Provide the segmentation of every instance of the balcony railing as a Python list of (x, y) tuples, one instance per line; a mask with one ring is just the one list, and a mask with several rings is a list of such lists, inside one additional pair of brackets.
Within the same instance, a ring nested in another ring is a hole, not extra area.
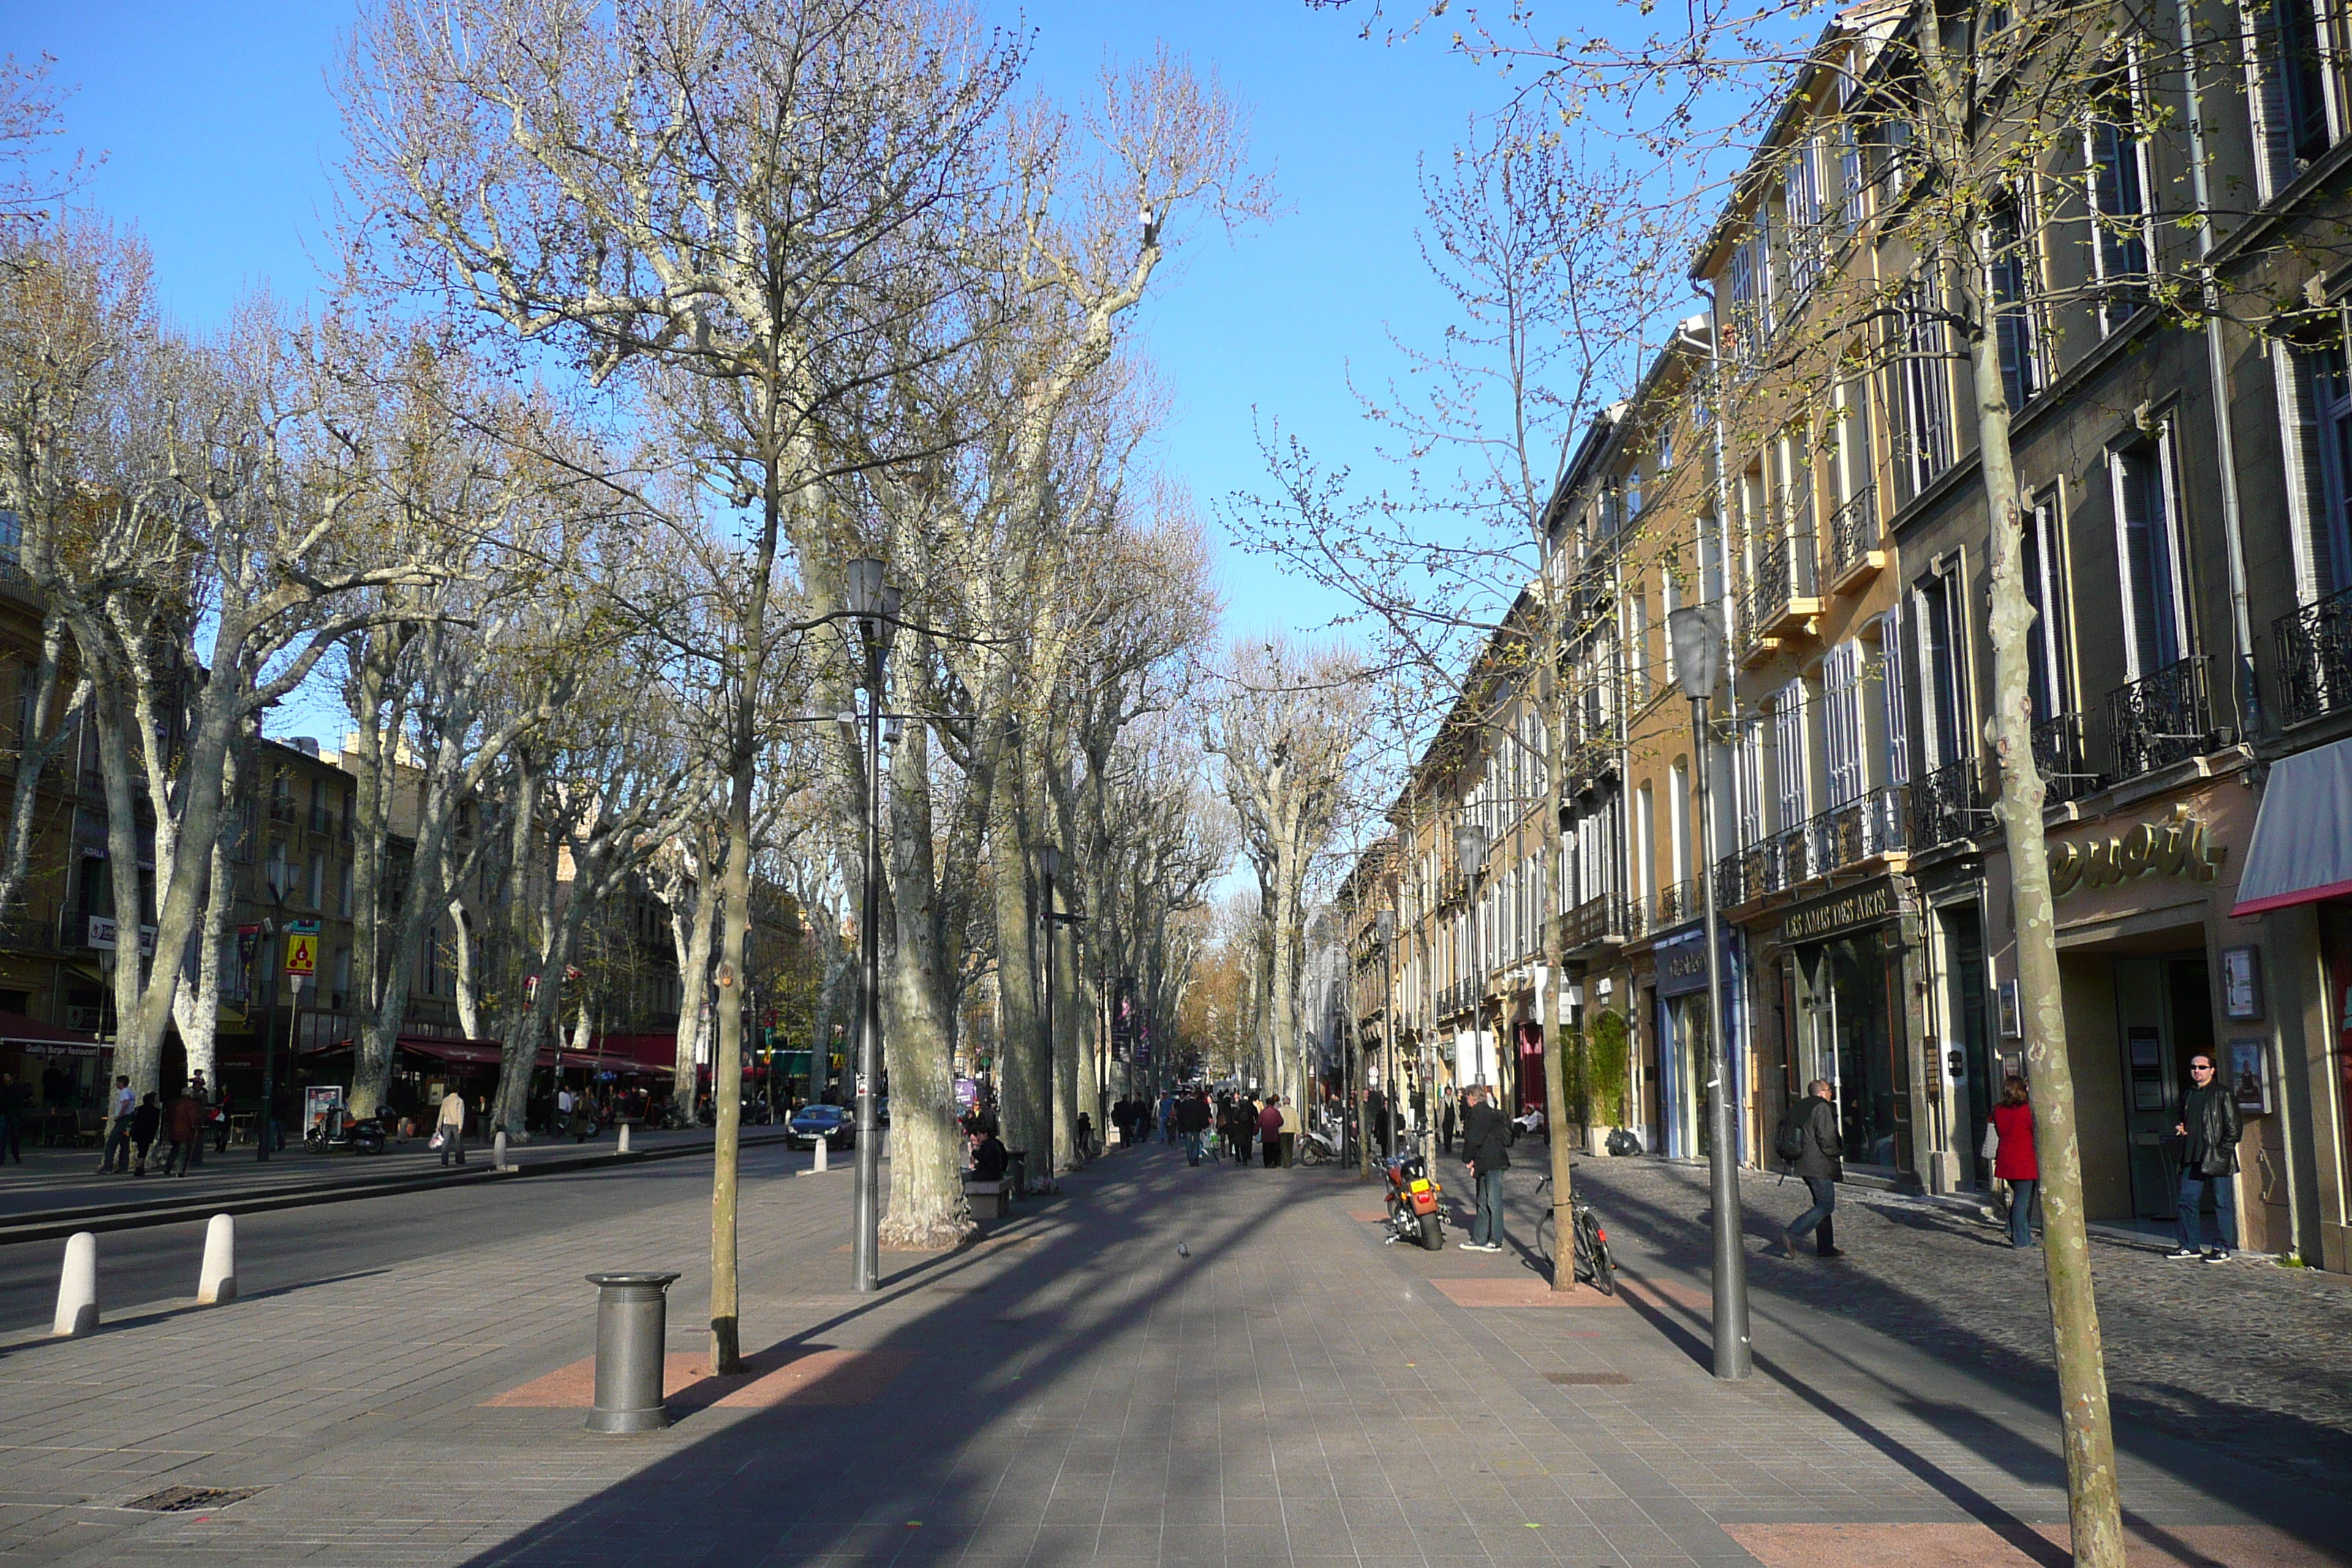
[(1772, 834), (1716, 862), (1716, 889), (1718, 907), (1737, 907), (1910, 847), (1912, 827), (1908, 792), (1900, 785), (1873, 790), (1854, 800), (1818, 815), (1794, 827)]
[(1866, 484), (1837, 509), (1830, 520), (1831, 578), (1840, 582), (1868, 560), (1879, 540), (1879, 525), (1876, 513), (1874, 484)]
[(1984, 827), (1986, 816), (1975, 760), (1966, 757), (1927, 773), (1910, 786), (1912, 845), (1921, 850), (1970, 837)]
[(2077, 799), (2104, 786), (2105, 780), (2089, 771), (2081, 715), (2064, 713), (2036, 722), (2032, 734), (2035, 765), (2044, 783), (2046, 802), (2062, 803)]
[(1562, 942), (1564, 951), (1571, 951), (1628, 937), (1627, 899), (1612, 892), (1584, 900), (1562, 917)]
[(2214, 738), (2207, 680), (2207, 658), (2200, 656), (2179, 661), (2108, 694), (2107, 702), (2116, 778), (2130, 778), (2212, 750)]
[(2352, 590), (2346, 589), (2275, 620), (2281, 721), (2290, 725), (2352, 707)]
[(1746, 584), (1743, 626), (1748, 647), (1781, 633), (1791, 619), (1815, 614), (1818, 574), (1816, 540), (1810, 531), (1777, 539), (1760, 550)]

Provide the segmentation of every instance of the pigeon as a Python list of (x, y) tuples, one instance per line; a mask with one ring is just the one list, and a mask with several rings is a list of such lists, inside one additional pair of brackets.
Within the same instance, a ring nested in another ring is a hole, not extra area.
[(1177, 1251), (1180, 1257), (1187, 1258), (1191, 1256), (1189, 1247), (1186, 1243), (1179, 1242)]

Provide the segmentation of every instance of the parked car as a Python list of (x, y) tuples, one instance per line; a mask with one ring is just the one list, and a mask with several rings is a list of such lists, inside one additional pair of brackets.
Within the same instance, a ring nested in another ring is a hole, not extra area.
[(832, 1148), (837, 1150), (855, 1146), (856, 1129), (854, 1120), (844, 1108), (824, 1104), (812, 1104), (794, 1113), (787, 1124), (787, 1147), (812, 1148), (820, 1137), (827, 1139)]

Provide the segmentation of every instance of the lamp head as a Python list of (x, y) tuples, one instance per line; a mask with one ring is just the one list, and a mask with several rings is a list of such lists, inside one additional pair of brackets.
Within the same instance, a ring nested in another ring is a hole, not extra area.
[(1678, 672), (1686, 695), (1695, 699), (1711, 697), (1720, 679), (1724, 661), (1725, 628), (1721, 605), (1711, 602), (1678, 607), (1669, 614), (1669, 633)]
[(1395, 932), (1395, 918), (1392, 910), (1383, 907), (1376, 912), (1375, 924), (1380, 940), (1384, 943), (1392, 940)]
[(884, 594), (884, 564), (879, 559), (869, 557), (858, 557), (849, 563), (845, 574), (845, 606), (853, 615), (862, 618), (870, 617), (881, 612)]
[(1482, 864), (1486, 854), (1486, 835), (1483, 829), (1473, 824), (1464, 823), (1454, 828), (1454, 846), (1457, 862), (1465, 872), (1474, 871)]
[(1061, 857), (1057, 847), (1047, 845), (1039, 849), (1039, 865), (1042, 874), (1049, 880), (1058, 879), (1061, 868)]
[(878, 620), (871, 624), (871, 634), (882, 653), (887, 657), (896, 636), (903, 598), (902, 591), (897, 585), (885, 585), (881, 592), (880, 615)]

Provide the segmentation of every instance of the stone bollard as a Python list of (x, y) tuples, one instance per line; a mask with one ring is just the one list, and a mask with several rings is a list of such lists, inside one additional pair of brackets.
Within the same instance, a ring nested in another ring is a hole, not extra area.
[(507, 1131), (501, 1127), (496, 1131), (493, 1141), (493, 1169), (500, 1171), (508, 1169), (507, 1144)]
[(94, 1233), (83, 1232), (72, 1235), (67, 1243), (53, 1330), (54, 1336), (81, 1337), (95, 1331), (100, 1318), (97, 1292), (97, 1246)]
[(830, 1143), (829, 1134), (819, 1134), (814, 1142), (814, 1162), (812, 1173), (820, 1173), (827, 1172)]
[(226, 1213), (213, 1215), (208, 1224), (196, 1300), (200, 1305), (227, 1304), (236, 1300), (237, 1287), (235, 1265), (235, 1228), (233, 1216)]
[(679, 1275), (674, 1272), (594, 1273), (584, 1277), (599, 1288), (593, 1406), (584, 1421), (587, 1431), (608, 1434), (646, 1432), (666, 1427), (670, 1422), (663, 1406), (666, 1352), (666, 1289)]
[(619, 1124), (617, 1152), (626, 1156), (631, 1151), (631, 1124), (625, 1121)]

